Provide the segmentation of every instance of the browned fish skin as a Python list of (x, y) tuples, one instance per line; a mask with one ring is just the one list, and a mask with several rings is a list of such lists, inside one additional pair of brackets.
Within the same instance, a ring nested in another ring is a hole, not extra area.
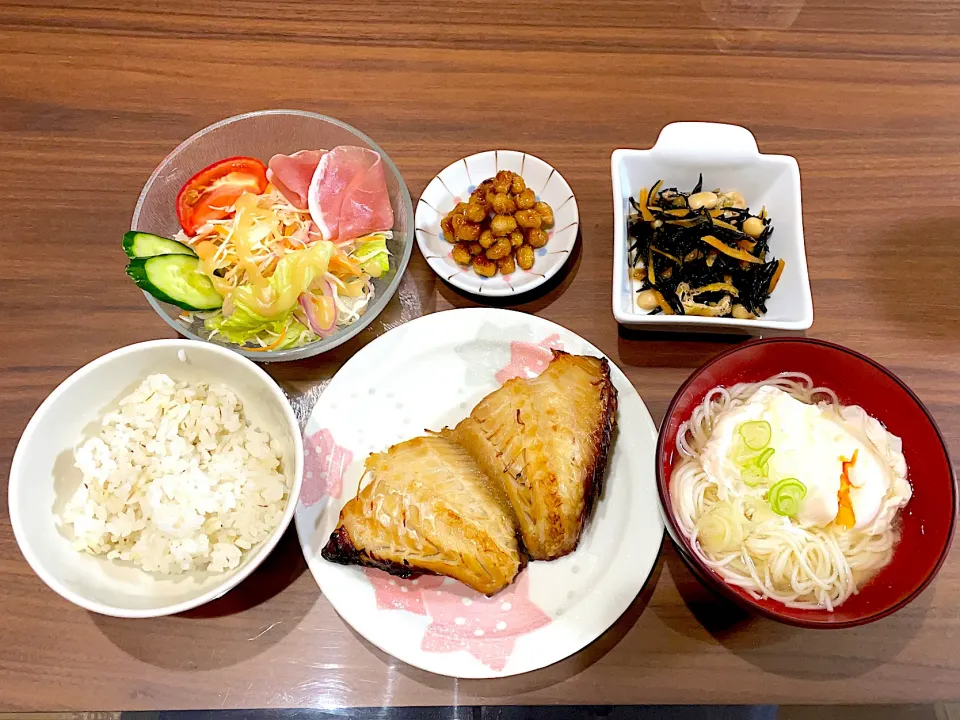
[(444, 438), (433, 436), (418, 438), (393, 446), (387, 452), (371, 455), (366, 464), (372, 480), (341, 510), (339, 524), (321, 553), (324, 558), (333, 562), (374, 567), (401, 577), (429, 574), (450, 576), (485, 594), (494, 594), (511, 583), (527, 560), (520, 551), (517, 523), (508, 500), (497, 482), (485, 475), (462, 447)]
[(592, 441), (594, 449), (594, 463), (586, 467), (586, 481), (584, 490), (585, 502), (580, 522), (580, 532), (572, 549), (576, 548), (585, 525), (592, 513), (603, 490), (603, 482), (606, 471), (609, 451), (612, 445), (618, 406), (618, 394), (610, 378), (609, 363), (606, 358), (600, 358), (603, 380), (600, 386), (601, 423), (592, 434)]
[(433, 575), (437, 574), (423, 569), (416, 569), (408, 565), (381, 559), (354, 546), (346, 529), (342, 526), (338, 526), (331, 535), (327, 543), (321, 551), (321, 556), (328, 561), (344, 565), (359, 565), (378, 569), (400, 578), (407, 579), (413, 579), (423, 575)]
[(553, 361), (537, 379), (514, 378), (482, 400), (467, 419), (443, 434), (465, 447), (487, 474), (500, 479), (518, 517), (526, 550), (533, 560), (549, 560), (564, 556), (576, 548), (586, 523), (600, 494), (616, 420), (617, 394), (610, 378), (609, 364), (606, 359), (572, 355), (555, 350)]

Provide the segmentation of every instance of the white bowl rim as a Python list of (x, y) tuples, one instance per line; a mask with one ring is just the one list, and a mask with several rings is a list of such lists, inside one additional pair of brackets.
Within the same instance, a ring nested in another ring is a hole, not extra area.
[[(12, 461), (8, 483), (8, 511), (14, 535), (21, 552), (31, 568), (45, 584), (65, 599), (87, 610), (104, 615), (123, 618), (146, 618), (177, 614), (200, 606), (225, 594), (247, 578), (273, 550), (294, 516), (302, 483), (303, 455), (302, 437), (294, 411), (279, 385), (257, 364), (224, 347), (187, 339), (159, 339), (132, 344), (106, 353), (75, 371), (58, 385), (37, 408), (20, 437)], [(19, 484), (13, 481), (22, 473), (20, 466), (23, 462), (24, 449), (35, 434), (43, 416), (56, 401), (72, 386), (80, 382), (94, 370), (123, 356), (165, 347), (194, 351), (198, 345), (230, 361), (246, 364), (264, 383), (273, 397), (278, 401), (292, 432), (296, 460), (293, 486), (290, 490), (287, 504), (280, 522), (260, 547), (255, 557), (237, 571), (225, 577), (223, 582), (195, 598), (170, 605), (141, 609), (132, 609), (110, 605), (92, 600), (71, 590), (47, 570), (31, 546), (24, 541), (26, 531), (22, 519), (14, 510), (19, 501)]]
[[(131, 230), (137, 224), (147, 195), (169, 160), (189, 145), (209, 133), (222, 127), (250, 118), (277, 115), (291, 115), (310, 118), (330, 123), (356, 135), (379, 153), (386, 166), (399, 180), (402, 203), (412, 225), (403, 241), (403, 251), (394, 277), (383, 292), (357, 321), (332, 335), (295, 348), (263, 352), (230, 345), (221, 346), (246, 358), (259, 362), (294, 361), (304, 359), (328, 352), (351, 339), (373, 322), (385, 308), (398, 289), (410, 259), (415, 241), (415, 216), (409, 189), (401, 173), (387, 153), (366, 134), (345, 122), (319, 113), (295, 109), (267, 109), (244, 113), (224, 118), (197, 131), (181, 142), (159, 162), (142, 187), (131, 220)], [(159, 301), (146, 291), (142, 291), (149, 304), (164, 321), (184, 338), (218, 345), (193, 333), (178, 323), (163, 310)]]
[[(611, 153), (611, 173), (614, 209), (614, 263), (611, 301), (613, 314), (619, 324), (656, 330), (680, 329), (692, 332), (708, 332), (713, 328), (726, 328), (795, 331), (804, 331), (812, 327), (814, 319), (813, 301), (806, 254), (801, 211), (799, 233), (799, 253), (802, 263), (800, 269), (802, 280), (800, 290), (807, 302), (804, 308), (789, 320), (768, 320), (763, 317), (751, 320), (689, 316), (642, 315), (622, 312), (619, 301), (624, 258), (621, 257), (621, 244), (625, 244), (624, 218), (621, 204), (625, 192), (621, 184), (619, 169), (625, 158), (647, 155), (657, 150), (662, 138), (667, 146), (673, 139), (671, 135), (690, 130), (725, 133), (737, 146), (733, 149), (741, 159), (750, 157), (775, 159), (788, 162), (797, 173), (799, 190), (799, 166), (794, 156), (760, 153), (755, 137), (749, 129), (738, 125), (722, 123), (681, 121), (669, 123), (662, 128), (654, 145), (645, 149), (618, 148)], [(670, 152), (676, 148), (660, 147), (662, 151)]]
[[(575, 224), (574, 243), (563, 262), (555, 266), (535, 281), (519, 290), (507, 287), (497, 287), (486, 292), (478, 292), (459, 281), (458, 274), (446, 279), (429, 261), (427, 265), (443, 281), (472, 296), (482, 298), (501, 298), (525, 295), (541, 287), (560, 272), (570, 260), (580, 232), (580, 216), (579, 207), (573, 188), (560, 171), (547, 161), (536, 155), (527, 151), (499, 148), (476, 152), (451, 162), (430, 179), (426, 184), (417, 203), (418, 210), (423, 200), (423, 192), (448, 169), (473, 158), (491, 153), (519, 153), (542, 163), (568, 187), (577, 216)], [(414, 218), (414, 235), (422, 255), (426, 258), (425, 248), (419, 236), (415, 213)]]

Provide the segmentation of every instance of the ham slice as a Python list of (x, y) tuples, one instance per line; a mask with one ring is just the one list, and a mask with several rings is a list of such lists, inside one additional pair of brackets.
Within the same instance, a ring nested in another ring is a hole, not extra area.
[(337, 146), (321, 157), (309, 188), (308, 199), (311, 216), (326, 240), (347, 241), (380, 230), (392, 229), (394, 218), (386, 185), (383, 163), (379, 153), (365, 148), (350, 146)]
[(270, 158), (268, 165), (267, 178), (289, 202), (299, 209), (308, 209), (308, 192), (311, 181), (319, 163), (326, 150), (302, 150), (290, 155), (277, 154)]

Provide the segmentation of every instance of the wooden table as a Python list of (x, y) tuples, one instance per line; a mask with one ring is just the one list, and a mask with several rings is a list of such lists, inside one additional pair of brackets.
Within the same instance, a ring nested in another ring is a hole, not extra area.
[[(846, 344), (893, 368), (919, 394), (937, 418), (955, 456), (960, 449), (960, 155), (960, 4), (925, 0), (902, 4), (877, 0), (656, 0), (501, 3), (239, 0), (217, 3), (1, 1), (0, 6), (0, 290), (0, 357), (0, 463), (5, 477), (19, 435), (36, 406), (66, 375), (114, 347), (172, 334), (123, 275), (119, 242), (142, 184), (161, 158), (183, 138), (219, 118), (259, 108), (292, 107), (320, 111), (360, 127), (381, 143), (403, 172), (414, 200), (434, 173), (457, 158), (488, 148), (515, 147), (543, 156), (567, 177), (581, 205), (582, 250), (560, 284), (516, 307), (559, 322), (603, 349), (627, 373), (658, 420), (680, 382), (730, 341), (621, 331), (610, 313), (612, 238), (610, 152), (617, 147), (650, 147), (662, 125), (674, 120), (711, 120), (742, 124), (754, 131), (763, 152), (796, 155), (802, 169), (807, 247), (817, 316), (810, 335)], [(542, 671), (502, 681), (459, 681), (425, 674), (382, 655), (350, 630), (321, 596), (290, 532), (260, 571), (224, 599), (188, 616), (125, 621), (92, 615), (63, 601), (31, 573), (15, 545), (3, 501), (0, 516), (0, 709), (57, 710), (480, 703), (839, 702), (921, 702), (960, 697), (960, 554), (951, 555), (934, 585), (898, 615), (864, 628), (831, 632), (804, 631), (742, 616), (713, 598), (693, 579), (668, 544), (649, 588), (614, 628), (582, 653)], [(306, 415), (324, 383), (346, 358), (384, 329), (425, 313), (475, 304), (436, 279), (416, 250), (402, 288), (383, 316), (362, 336), (326, 357), (268, 368)]]

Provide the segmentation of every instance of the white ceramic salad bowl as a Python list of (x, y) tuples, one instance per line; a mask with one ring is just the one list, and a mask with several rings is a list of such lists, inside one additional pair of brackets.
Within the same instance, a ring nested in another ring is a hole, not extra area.
[[(9, 512), (15, 537), (30, 566), (49, 587), (71, 602), (93, 612), (119, 617), (137, 618), (167, 615), (186, 611), (220, 597), (250, 575), (274, 547), (292, 519), (300, 492), (303, 470), (303, 448), (297, 420), (281, 389), (261, 368), (237, 354), (213, 344), (177, 339), (146, 342), (122, 348), (100, 357), (72, 374), (47, 397), (27, 424), (14, 455), (9, 480)], [(247, 552), (238, 568), (224, 573), (193, 572), (171, 577), (145, 572), (141, 568), (76, 551), (55, 519), (82, 480), (81, 472), (74, 467), (74, 448), (98, 432), (101, 418), (149, 375), (163, 372), (178, 381), (224, 383), (237, 394), (251, 423), (267, 431), (283, 445), (284, 471), (291, 486), (282, 520), (264, 542)]]
[[(781, 330), (800, 331), (810, 328), (813, 322), (813, 306), (805, 253), (802, 221), (800, 175), (797, 161), (791, 156), (760, 154), (754, 136), (745, 128), (732, 125), (696, 122), (680, 122), (664, 126), (653, 148), (646, 150), (617, 149), (613, 152), (611, 162), (614, 214), (614, 263), (612, 305), (615, 318), (624, 325), (700, 332)], [(768, 312), (760, 318), (749, 320), (681, 315), (650, 314), (636, 305), (637, 284), (631, 279), (628, 258), (627, 218), (632, 212), (628, 198), (636, 197), (641, 189), (661, 179), (664, 187), (693, 188), (702, 172), (705, 187), (741, 191), (751, 208), (766, 207), (774, 228), (770, 241), (771, 254), (786, 261), (783, 275), (767, 303)]]
[[(579, 229), (579, 215), (576, 199), (569, 185), (560, 173), (543, 160), (527, 153), (508, 150), (493, 150), (475, 154), (452, 163), (437, 175), (424, 189), (417, 206), (415, 220), (417, 241), (423, 255), (432, 269), (443, 279), (459, 289), (479, 296), (504, 297), (528, 292), (542, 285), (559, 272), (572, 254)], [(498, 274), (489, 278), (480, 276), (471, 268), (457, 264), (452, 257), (453, 245), (444, 239), (440, 224), (443, 217), (461, 201), (466, 201), (479, 183), (495, 175), (499, 170), (509, 170), (520, 174), (537, 195), (537, 199), (546, 202), (553, 208), (555, 223), (548, 231), (549, 240), (545, 246), (535, 251), (535, 262), (529, 272), (519, 268), (509, 275)]]

